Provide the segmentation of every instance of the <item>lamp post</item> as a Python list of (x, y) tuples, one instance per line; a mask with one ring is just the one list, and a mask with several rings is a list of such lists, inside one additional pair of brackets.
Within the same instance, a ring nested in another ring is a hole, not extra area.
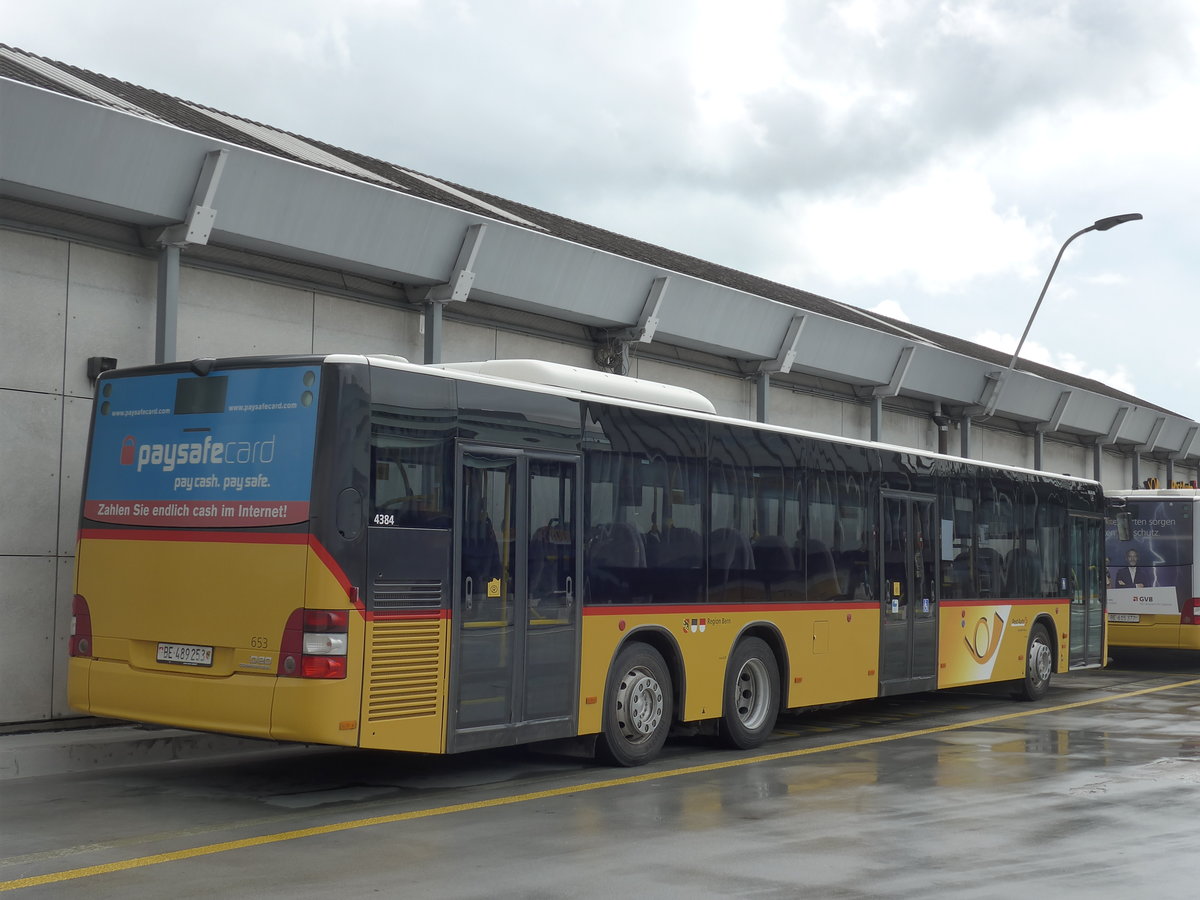
[(1075, 239), (1086, 233), (1093, 231), (1106, 231), (1123, 223), (1143, 219), (1142, 213), (1127, 213), (1096, 220), (1093, 224), (1074, 233), (1063, 243), (1056, 257), (1010, 361), (1005, 370), (989, 377), (995, 378), (995, 386), (984, 413), (985, 417), (992, 415), (998, 403), (1002, 390), (1015, 367), (1017, 359), (1065, 250)]

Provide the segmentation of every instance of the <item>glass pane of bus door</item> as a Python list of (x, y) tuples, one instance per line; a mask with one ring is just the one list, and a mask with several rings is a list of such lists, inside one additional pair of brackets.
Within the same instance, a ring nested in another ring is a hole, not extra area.
[(522, 717), (526, 721), (572, 715), (574, 711), (576, 691), (577, 551), (577, 462), (573, 459), (547, 459), (531, 457), (528, 462), (528, 504), (527, 585), (524, 711)]
[(459, 552), (457, 622), (457, 728), (510, 723), (512, 715), (512, 683), (515, 653), (515, 587), (514, 544), (516, 529), (516, 456), (464, 452), (462, 459), (458, 546)]
[(880, 693), (885, 694), (932, 689), (936, 684), (938, 584), (937, 546), (933, 500), (900, 496), (884, 496), (880, 534), (884, 581), (881, 608), (882, 631), (881, 636)]
[(1070, 618), (1069, 667), (1098, 666), (1103, 662), (1104, 644), (1104, 614), (1102, 589), (1104, 541), (1104, 524), (1101, 518), (1072, 515), (1069, 521), (1069, 563), (1071, 607)]

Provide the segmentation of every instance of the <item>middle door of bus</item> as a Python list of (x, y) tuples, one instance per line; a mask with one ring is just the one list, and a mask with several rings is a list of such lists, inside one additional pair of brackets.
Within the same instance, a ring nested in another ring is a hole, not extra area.
[(576, 733), (579, 661), (580, 505), (579, 459), (572, 455), (464, 445), (458, 449), (457, 520), (455, 528), (450, 750), (458, 751), (572, 736)]
[(879, 692), (883, 695), (931, 690), (937, 687), (937, 630), (939, 595), (935, 502), (932, 497), (896, 492), (884, 492), (879, 533), (882, 574)]
[(1071, 513), (1068, 520), (1068, 565), (1071, 596), (1069, 662), (1071, 668), (1101, 666), (1105, 657), (1105, 601), (1102, 586), (1102, 574), (1104, 570), (1104, 522), (1099, 516)]

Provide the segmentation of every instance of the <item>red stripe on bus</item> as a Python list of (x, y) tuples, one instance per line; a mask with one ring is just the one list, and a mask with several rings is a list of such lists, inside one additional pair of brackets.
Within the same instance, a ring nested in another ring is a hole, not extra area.
[(346, 574), (328, 551), (315, 536), (308, 535), (308, 545), (335, 578), (346, 594), (348, 600), (365, 616), (365, 607), (359, 595), (358, 589), (354, 587)]

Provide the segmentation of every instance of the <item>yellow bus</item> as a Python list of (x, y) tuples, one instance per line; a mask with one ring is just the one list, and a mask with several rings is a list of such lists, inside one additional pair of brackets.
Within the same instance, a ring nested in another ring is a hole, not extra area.
[(1200, 591), (1195, 581), (1200, 571), (1194, 564), (1199, 492), (1193, 483), (1170, 488), (1108, 492), (1119, 506), (1109, 521), (1106, 536), (1106, 571), (1110, 644), (1115, 647), (1200, 650)]
[(434, 754), (571, 739), (617, 765), (639, 765), (656, 757), (672, 729), (710, 734), (728, 747), (753, 748), (769, 737), (780, 711), (953, 686), (1006, 682), (1021, 696), (1040, 698), (1054, 673), (1104, 664), (1103, 493), (1095, 482), (726, 418), (694, 391), (529, 359), (418, 366), (396, 357), (332, 355), (192, 361), (104, 373), (97, 385), (77, 555), (68, 687), (72, 706), (95, 715), (272, 739)]

